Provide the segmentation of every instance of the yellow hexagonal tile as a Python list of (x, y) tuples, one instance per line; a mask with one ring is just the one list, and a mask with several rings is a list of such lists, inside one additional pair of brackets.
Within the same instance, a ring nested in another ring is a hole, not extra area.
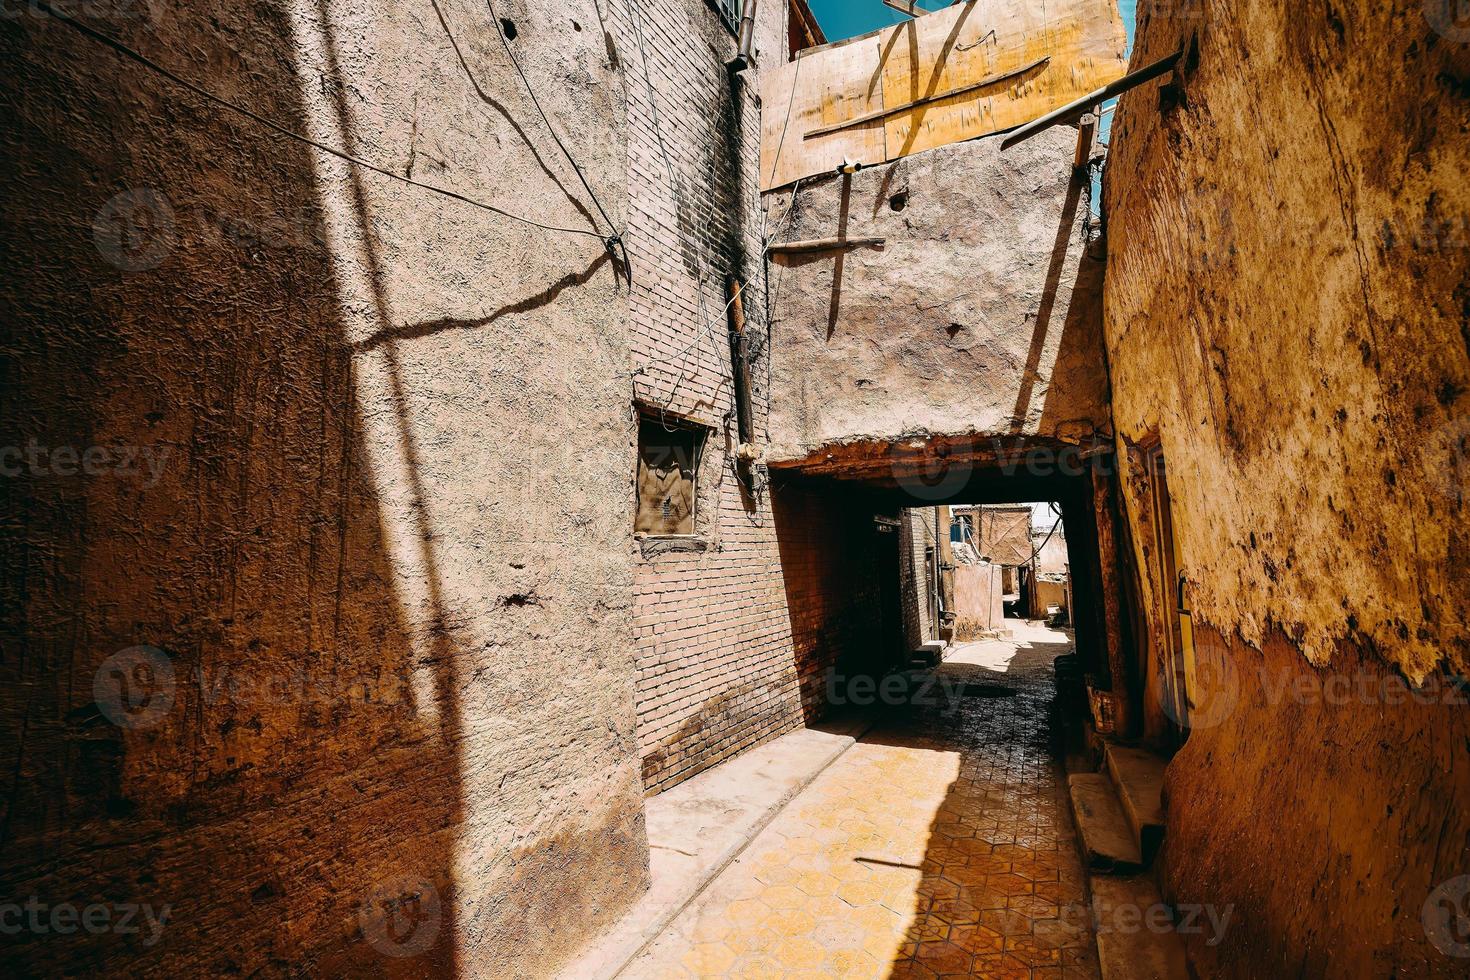
[[(737, 930), (743, 928), (754, 926), (766, 917), (771, 909), (757, 897), (740, 899), (730, 902), (724, 909), (724, 916)], [(767, 889), (762, 889), (758, 894), (763, 895)]]
[(804, 907), (796, 909), (773, 911), (762, 923), (762, 927), (782, 936), (792, 936), (810, 934), (818, 926), (818, 919), (811, 911)]
[(814, 871), (802, 874), (795, 884), (797, 888), (808, 896), (817, 897), (828, 896), (835, 893), (839, 883), (837, 879), (827, 873)]
[(701, 943), (694, 946), (684, 954), (681, 960), (682, 965), (699, 977), (708, 977), (721, 976), (733, 966), (736, 959), (735, 953), (725, 945), (720, 943)]
[(761, 893), (758, 900), (770, 909), (779, 911), (798, 908), (804, 904), (808, 896), (792, 885), (778, 885), (766, 889)]
[(734, 980), (784, 980), (785, 970), (781, 963), (771, 956), (764, 954), (740, 957), (727, 975)]
[(773, 952), (774, 957), (788, 970), (797, 970), (816, 969), (826, 957), (826, 950), (809, 937), (789, 937), (781, 941)]
[(880, 902), (889, 892), (874, 881), (851, 881), (840, 883), (836, 893), (838, 897), (850, 905), (858, 908)]
[(884, 972), (878, 961), (866, 951), (860, 950), (843, 949), (829, 954), (822, 966), (822, 970), (828, 977), (841, 978), (870, 978), (883, 976)]

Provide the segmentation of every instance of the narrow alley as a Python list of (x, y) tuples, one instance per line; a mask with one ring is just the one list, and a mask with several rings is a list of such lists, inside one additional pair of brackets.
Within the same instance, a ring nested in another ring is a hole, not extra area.
[(1054, 659), (1072, 649), (1065, 632), (1016, 620), (1015, 637), (967, 643), (909, 687), (906, 706), (880, 714), (878, 722), (781, 812), (622, 977), (931, 977), (944, 974), (996, 977), (1098, 976), (1098, 965), (1054, 725)]
[(0, 852), (0, 977), (585, 980), (748, 977), (1445, 980), (1470, 976), (1470, 118), (1470, 0), (11, 0), (0, 12)]

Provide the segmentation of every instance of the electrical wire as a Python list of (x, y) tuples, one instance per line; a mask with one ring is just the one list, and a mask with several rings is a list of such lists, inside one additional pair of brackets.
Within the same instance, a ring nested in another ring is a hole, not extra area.
[(1062, 517), (1059, 513), (1057, 520), (1039, 546), (1033, 550), (1031, 555), (1024, 564), (1029, 564), (1032, 560), (1036, 559), (1059, 527), (1062, 525)]
[(147, 68), (203, 98), (233, 111), (281, 135), (378, 174), (543, 230), (593, 238), (605, 242), (603, 235), (596, 231), (548, 225), (477, 200), (456, 192), (412, 179), (366, 161), (338, 149), (295, 132), (243, 106), (210, 92), (108, 35), (96, 30), (53, 8), (43, 0), (33, 0), (35, 8), (86, 37)]
[(575, 172), (608, 226), (611, 233), (608, 243), (609, 247), (615, 244), (622, 250), (625, 267), (632, 276), (623, 236), (603, 206), (581, 168), (566, 146), (549, 119), (516, 56), (506, 35), (493, 0), (486, 0), (496, 31), (509, 58), (548, 131)]

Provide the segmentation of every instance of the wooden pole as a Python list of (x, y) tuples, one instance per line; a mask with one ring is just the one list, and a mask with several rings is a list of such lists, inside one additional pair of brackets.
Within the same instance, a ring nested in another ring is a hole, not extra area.
[(1071, 122), (1087, 112), (1096, 105), (1173, 71), (1182, 55), (1182, 50), (1125, 76), (1043, 116), (1016, 129), (1001, 142), (1001, 150), (1007, 149), (1051, 127)]
[(729, 280), (730, 301), (729, 306), (729, 336), (733, 373), (739, 437), (742, 447), (753, 442), (753, 427), (751, 417), (748, 360), (745, 330), (746, 323), (743, 307), (743, 286), (738, 279), (732, 276)]
[(810, 253), (867, 247), (882, 249), (886, 246), (886, 237), (859, 237), (855, 238), (833, 237), (782, 243), (773, 243), (768, 246), (768, 250), (772, 255)]

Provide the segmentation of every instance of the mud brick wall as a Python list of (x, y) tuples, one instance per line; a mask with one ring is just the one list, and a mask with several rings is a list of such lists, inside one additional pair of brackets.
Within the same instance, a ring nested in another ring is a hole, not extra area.
[[(725, 310), (730, 276), (750, 284), (743, 303), (752, 347), (752, 412), (757, 443), (767, 442), (768, 371), (762, 220), (758, 189), (759, 67), (737, 78), (724, 65), (736, 51), (734, 35), (705, 0), (654, 0), (613, 8), (628, 88), (629, 249), (634, 269), (630, 308), (634, 402), (641, 412), (693, 422), (706, 428), (694, 542), (643, 542), (635, 571), (639, 732), (646, 792), (664, 789), (733, 754), (796, 727), (804, 717), (775, 516), (762, 471), (745, 483), (732, 466), (738, 441)], [(761, 3), (755, 42), (758, 61), (786, 59), (786, 4)]]
[[(1202, 976), (1464, 976), (1463, 915), (1470, 871), (1470, 822), (1465, 809), (1470, 709), (1453, 679), (1470, 673), (1466, 418), (1470, 408), (1470, 234), (1470, 181), (1470, 30), (1453, 3), (1355, 0), (1237, 3), (1141, 4), (1135, 67), (1184, 48), (1181, 75), (1125, 96), (1117, 113), (1105, 196), (1108, 257), (1105, 324), (1120, 452), (1155, 433), (1162, 442), (1203, 684), (1194, 729), (1167, 771), (1166, 897), (1235, 908), (1225, 941), (1191, 948)], [(1148, 514), (1136, 466), (1121, 481), (1138, 564), (1147, 566)], [(1158, 649), (1167, 597), (1149, 582), (1149, 638)]]
[(860, 248), (841, 254), (777, 256), (773, 275), (774, 389), (771, 457), (778, 460), (819, 457), (825, 446), (858, 440), (896, 440), (926, 434), (978, 433), (987, 436), (1041, 436), (1079, 443), (1108, 428), (1108, 376), (1101, 354), (1101, 263), (1088, 247), (1089, 188), (1072, 176), (1077, 131), (1063, 126), (1003, 152), (996, 137), (942, 147), (846, 177), (816, 177), (766, 196), (769, 225), (779, 241), (872, 237), (886, 239), (884, 249)]
[[(7, 974), (546, 976), (639, 894), (648, 879), (634, 717), (628, 476), (632, 471), (625, 298), (600, 237), (547, 232), (347, 165), (204, 101), (23, 5), (0, 18), (4, 167), (3, 446), (19, 448), (0, 483), (0, 766), (7, 773), (0, 848), (0, 901), (168, 909), (163, 931), (6, 935)], [(62, 5), (177, 72), (281, 124), (391, 170), (554, 225), (590, 231), (602, 220), (520, 84), (483, 2), (325, 4), (158, 2)], [(497, 0), (531, 84), (616, 223), (626, 216), (622, 91), (592, 5)], [(382, 928), (402, 911), (402, 933)]]

